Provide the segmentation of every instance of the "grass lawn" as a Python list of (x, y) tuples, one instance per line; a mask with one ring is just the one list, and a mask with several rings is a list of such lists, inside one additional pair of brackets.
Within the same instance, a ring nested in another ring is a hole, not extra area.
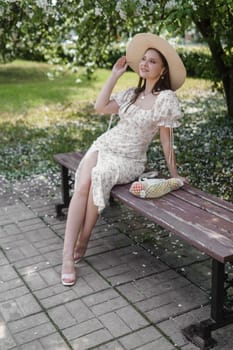
[[(53, 153), (70, 151), (87, 148), (96, 137), (107, 129), (109, 117), (96, 114), (93, 109), (93, 102), (103, 84), (109, 75), (109, 71), (101, 69), (96, 72), (93, 80), (87, 80), (81, 67), (76, 73), (57, 71), (53, 67), (43, 63), (20, 61), (16, 61), (6, 65), (0, 65), (0, 94), (1, 98), (0, 113), (0, 174), (10, 181), (37, 174), (45, 174), (49, 171), (57, 172), (58, 168), (53, 160)], [(177, 92), (184, 114), (181, 127), (176, 130), (175, 139), (178, 166), (183, 174), (189, 177), (192, 184), (233, 202), (232, 185), (233, 160), (232, 123), (225, 116), (226, 110), (223, 96), (219, 93), (213, 92), (209, 81), (197, 79), (187, 79), (183, 87)], [(158, 139), (154, 139), (148, 154), (149, 162), (165, 173), (166, 169)], [(118, 82), (116, 90), (122, 90), (138, 83), (135, 73), (127, 72)]]
[[(78, 69), (77, 73), (73, 73), (57, 70), (53, 67), (47, 64), (34, 62), (22, 61), (16, 61), (12, 63), (4, 65), (0, 65), (0, 82), (1, 104), (1, 112), (10, 117), (16, 117), (20, 114), (34, 114), (35, 109), (46, 107), (50, 108), (61, 104), (64, 108), (71, 104), (84, 104), (94, 100), (99, 90), (103, 85), (109, 74), (108, 70), (98, 70), (95, 75), (93, 80), (87, 80), (82, 69)], [(127, 87), (136, 82), (134, 74), (129, 72), (121, 80), (118, 89)]]

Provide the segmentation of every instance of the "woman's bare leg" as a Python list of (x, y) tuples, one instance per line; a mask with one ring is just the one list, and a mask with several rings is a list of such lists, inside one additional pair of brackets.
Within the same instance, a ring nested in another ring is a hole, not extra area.
[[(63, 255), (63, 263), (62, 274), (73, 275), (71, 279), (74, 280), (75, 272), (74, 263), (74, 249), (77, 239), (78, 234), (84, 225), (84, 220), (85, 220), (91, 182), (91, 174), (92, 168), (96, 165), (98, 154), (97, 152), (93, 152), (87, 155), (82, 165), (80, 170), (79, 183), (78, 183), (75, 191), (70, 203), (67, 220), (64, 242)], [(64, 282), (71, 282), (69, 279)]]
[[(71, 200), (68, 213), (66, 228), (64, 242), (63, 252), (63, 256), (69, 258), (71, 261), (73, 257), (73, 251), (77, 237), (77, 233), (78, 233), (84, 218), (85, 217), (86, 203), (88, 195), (83, 192), (82, 191), (82, 195), (79, 191), (75, 191)], [(87, 186), (86, 190), (88, 191), (89, 190), (89, 186)]]
[(98, 212), (98, 208), (95, 205), (93, 201), (93, 196), (92, 187), (90, 187), (89, 194), (86, 211), (86, 214), (82, 230), (81, 230), (76, 244), (75, 253), (76, 257), (83, 257), (85, 254), (90, 237), (90, 236), (99, 216)]

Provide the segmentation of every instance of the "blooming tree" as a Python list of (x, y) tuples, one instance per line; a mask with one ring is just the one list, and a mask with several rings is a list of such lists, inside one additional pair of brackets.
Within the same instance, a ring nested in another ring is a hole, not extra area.
[(138, 0), (31, 0), (0, 0), (0, 61), (5, 62), (25, 53), (30, 53), (31, 56), (42, 57), (48, 61), (52, 61), (56, 63), (62, 62), (72, 66), (85, 65), (89, 74), (100, 60), (109, 53), (114, 44), (125, 42), (137, 32), (148, 31), (159, 34), (162, 32), (172, 36), (183, 35), (192, 22), (195, 26), (209, 47), (213, 57), (217, 71), (224, 88), (229, 115), (233, 117), (233, 61), (232, 57), (233, 37), (233, 9), (232, 0)]

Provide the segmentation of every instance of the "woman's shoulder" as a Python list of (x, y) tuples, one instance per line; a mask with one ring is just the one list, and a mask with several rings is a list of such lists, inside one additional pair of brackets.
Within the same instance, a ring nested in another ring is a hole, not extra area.
[(135, 93), (135, 87), (130, 87), (124, 91), (126, 92), (126, 93), (130, 95), (136, 94)]
[(177, 98), (175, 91), (174, 91), (170, 89), (165, 89), (167, 90), (163, 90), (159, 92), (158, 97), (161, 98)]
[(135, 93), (135, 87), (130, 87), (128, 88), (123, 90), (119, 90), (114, 93), (116, 94), (120, 94), (124, 95), (133, 94)]
[(128, 97), (132, 97), (135, 93), (135, 88), (133, 87), (129, 87), (129, 88), (125, 90), (125, 96)]
[(156, 117), (160, 120), (158, 126), (167, 125), (165, 126), (172, 125), (171, 127), (179, 126), (177, 125), (179, 124), (174, 121), (179, 118), (183, 115), (181, 111), (179, 102), (177, 97), (174, 91), (172, 90), (162, 90), (157, 96), (157, 98), (154, 107)]
[(156, 105), (161, 104), (168, 104), (175, 103), (175, 104), (179, 103), (176, 93), (172, 90), (168, 89), (167, 90), (163, 90), (159, 92), (160, 93), (154, 96), (156, 96), (155, 101), (155, 103)]

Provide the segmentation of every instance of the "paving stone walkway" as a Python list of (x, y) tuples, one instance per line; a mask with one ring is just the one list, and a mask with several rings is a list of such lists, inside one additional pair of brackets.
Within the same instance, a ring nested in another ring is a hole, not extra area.
[[(78, 280), (74, 287), (63, 287), (60, 281), (61, 260), (65, 223), (65, 219), (59, 220), (55, 217), (54, 204), (59, 202), (59, 187), (48, 188), (46, 179), (42, 178), (37, 181), (38, 186), (23, 182), (16, 184), (13, 191), (2, 191), (0, 207), (0, 350), (64, 350), (68, 349), (81, 350), (87, 349), (104, 350), (198, 350), (182, 336), (181, 329), (189, 324), (209, 317), (210, 265), (210, 260), (205, 256), (162, 229), (117, 203), (105, 210), (94, 230), (85, 259), (77, 266)], [(216, 350), (233, 350), (232, 340), (233, 324), (212, 333), (218, 342)]]

